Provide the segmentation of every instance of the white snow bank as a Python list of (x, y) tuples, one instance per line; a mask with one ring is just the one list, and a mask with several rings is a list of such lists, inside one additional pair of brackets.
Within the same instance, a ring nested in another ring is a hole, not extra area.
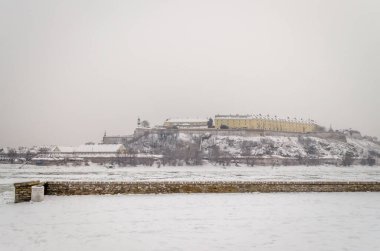
[(295, 193), (259, 194), (248, 194), (134, 195), (106, 196), (83, 196), (61, 197), (47, 196), (45, 201), (40, 203), (31, 203), (9, 204), (2, 207), (0, 217), (1, 227), (0, 250), (160, 250), (293, 250), (358, 250), (375, 251), (380, 250), (380, 199), (379, 193)]

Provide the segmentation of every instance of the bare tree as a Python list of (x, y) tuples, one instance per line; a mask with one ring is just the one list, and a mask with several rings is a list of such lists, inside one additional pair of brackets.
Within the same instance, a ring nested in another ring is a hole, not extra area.
[(38, 153), (41, 154), (45, 154), (49, 153), (50, 149), (47, 147), (41, 147), (40, 149), (39, 147)]
[(369, 156), (367, 159), (367, 163), (369, 166), (373, 166), (377, 163), (376, 162), (375, 158), (373, 158)]
[(34, 156), (36, 154), (31, 153), (29, 149), (25, 154), (25, 159), (26, 161), (30, 161)]
[(222, 151), (221, 149), (220, 154), (220, 156), (218, 162), (224, 166), (230, 166), (232, 159), (233, 161), (233, 156), (227, 151)]
[(123, 157), (123, 155), (121, 151), (117, 151), (119, 152), (116, 152), (116, 163), (120, 166), (125, 163)]
[(145, 120), (141, 122), (141, 126), (145, 128), (149, 128), (150, 127), (150, 123), (146, 120)]
[(137, 153), (133, 148), (129, 148), (127, 151), (126, 157), (127, 159), (127, 163), (132, 166), (136, 166), (138, 164), (137, 157)]
[(252, 149), (251, 142), (247, 141), (243, 141), (241, 145), (241, 155), (244, 156), (248, 157), (251, 156), (252, 152)]
[(209, 160), (212, 162), (217, 163), (219, 159), (220, 155), (220, 147), (217, 145), (213, 145), (215, 146), (210, 147), (208, 151), (209, 156)]
[(210, 117), (207, 123), (208, 128), (214, 128), (213, 123), (213, 119), (211, 118)]
[(241, 157), (242, 155), (245, 159), (247, 167), (248, 166), (254, 166), (255, 162), (255, 160), (252, 156), (252, 149), (254, 146), (255, 145), (254, 142), (248, 141), (243, 141), (241, 145)]
[(10, 160), (11, 164), (13, 164), (15, 160), (18, 156), (18, 154), (16, 150), (12, 148), (13, 149), (9, 149), (7, 155)]
[(354, 158), (354, 154), (350, 151), (347, 151), (344, 156), (342, 160), (343, 167), (344, 166), (348, 166), (352, 165), (354, 161), (353, 156)]

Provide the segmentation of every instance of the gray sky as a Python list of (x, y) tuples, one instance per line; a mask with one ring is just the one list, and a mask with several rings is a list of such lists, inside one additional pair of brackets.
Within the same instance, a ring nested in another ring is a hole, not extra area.
[(155, 125), (170, 117), (208, 117), (217, 114), (259, 114), (312, 118), (327, 127), (332, 124), (334, 129), (347, 128), (357, 129), (366, 135), (380, 136), (380, 48), (380, 1), (327, 0), (323, 1), (284, 0), (176, 1), (141, 0), (131, 1), (51, 1), (30, 1), (0, 0), (0, 146), (39, 145), (48, 144), (75, 145), (90, 141), (99, 141), (106, 129), (108, 134), (131, 134), (139, 116)]

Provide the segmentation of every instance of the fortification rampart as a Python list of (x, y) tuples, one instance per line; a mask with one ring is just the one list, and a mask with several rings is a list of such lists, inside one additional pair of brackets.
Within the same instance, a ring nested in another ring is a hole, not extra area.
[(312, 132), (306, 133), (284, 132), (270, 131), (266, 130), (246, 129), (227, 129), (205, 128), (181, 128), (177, 129), (159, 128), (136, 128), (134, 134), (135, 137), (140, 137), (146, 134), (153, 133), (159, 134), (166, 133), (170, 134), (177, 133), (197, 134), (202, 135), (206, 134), (210, 135), (223, 136), (239, 136), (243, 137), (264, 136), (278, 136), (291, 137), (306, 136), (317, 137), (325, 139), (332, 139), (344, 142), (347, 142), (346, 137), (343, 133), (337, 132)]

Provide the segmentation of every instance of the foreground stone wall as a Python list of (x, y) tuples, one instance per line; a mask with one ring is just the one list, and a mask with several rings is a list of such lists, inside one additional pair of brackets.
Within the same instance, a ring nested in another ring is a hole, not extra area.
[(30, 201), (31, 199), (31, 190), (32, 186), (39, 185), (41, 184), (40, 181), (31, 181), (29, 182), (16, 183), (14, 184), (15, 190), (15, 203), (27, 201)]
[(45, 195), (88, 195), (121, 194), (140, 194), (173, 193), (235, 193), (258, 192), (266, 193), (273, 192), (364, 192), (369, 191), (376, 192), (380, 192), (380, 182), (47, 182), (45, 185)]
[(117, 194), (146, 194), (169, 193), (236, 193), (259, 192), (265, 193), (278, 192), (368, 192), (380, 192), (380, 182), (287, 182), (278, 181), (274, 182), (251, 182), (247, 181), (237, 182), (143, 182), (53, 182), (40, 183), (39, 181), (30, 181), (32, 182), (15, 183), (15, 203), (27, 201), (31, 201), (31, 187), (37, 185), (44, 185), (45, 189), (45, 195), (94, 195)]

